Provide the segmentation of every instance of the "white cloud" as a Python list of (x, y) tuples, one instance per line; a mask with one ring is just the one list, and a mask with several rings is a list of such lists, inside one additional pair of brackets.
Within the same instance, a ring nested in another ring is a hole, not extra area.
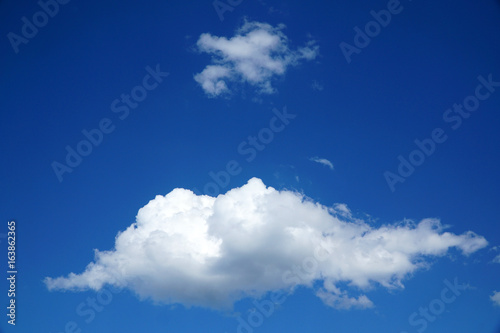
[(311, 85), (311, 86), (313, 90), (322, 91), (324, 90), (324, 88), (323, 84), (319, 83), (318, 81), (314, 80)]
[[(459, 248), (465, 256), (486, 246), (486, 240), (470, 231), (460, 235), (446, 232), (438, 219), (425, 219), (417, 223), (407, 221), (394, 225), (374, 227), (358, 219), (352, 219), (347, 207), (341, 204), (333, 207), (326, 207), (292, 191), (278, 191), (271, 187), (266, 187), (260, 179), (252, 178), (247, 184), (216, 197), (195, 194), (189, 190), (177, 188), (165, 196), (157, 196), (139, 211), (135, 223), (116, 236), (114, 249), (109, 251), (95, 251), (95, 260), (80, 274), (71, 273), (66, 277), (46, 278), (45, 282), (49, 290), (64, 290), (99, 289), (107, 284), (130, 289), (144, 299), (166, 304), (176, 303), (214, 308), (230, 308), (234, 302), (246, 297), (259, 297), (270, 291), (291, 290), (298, 286), (313, 288), (316, 295), (328, 305), (339, 308), (365, 308), (373, 305), (364, 292), (371, 287), (379, 285), (389, 288), (402, 287), (402, 281), (418, 269), (427, 265), (426, 260), (432, 256), (444, 256), (451, 247)], [(339, 286), (348, 284), (342, 291)]]
[(212, 64), (208, 65), (201, 73), (196, 74), (194, 78), (209, 96), (214, 97), (231, 92), (227, 85), (232, 82), (244, 82), (258, 88), (261, 93), (270, 94), (276, 92), (272, 85), (272, 80), (276, 77), (284, 75), (288, 67), (299, 64), (303, 60), (312, 60), (319, 54), (319, 48), (312, 40), (305, 46), (294, 50), (290, 49), (287, 36), (281, 31), (286, 27), (281, 24), (276, 27), (263, 23), (245, 21), (244, 25), (236, 31), (235, 36), (230, 38), (214, 36), (208, 33), (202, 34), (197, 43), (198, 50), (212, 55)]
[(490, 299), (496, 304), (494, 305), (500, 306), (500, 292), (496, 291), (495, 292), (494, 290), (493, 295), (490, 296)]
[[(494, 305), (500, 306), (500, 292), (494, 291), (493, 295), (489, 298), (496, 304)], [(494, 258), (492, 262), (500, 264), (500, 254)], [(498, 247), (496, 246), (491, 249), (493, 250), (498, 250)]]
[(327, 159), (317, 157), (313, 157), (309, 159), (311, 160), (311, 161), (319, 163), (324, 165), (328, 167), (332, 170), (334, 169), (333, 163)]
[(223, 79), (229, 78), (232, 75), (230, 69), (223, 66), (214, 65), (210, 65), (205, 68), (203, 72), (196, 75), (195, 77), (196, 81), (200, 83), (207, 94), (214, 96), (219, 95), (228, 91), (226, 83)]
[(336, 203), (333, 208), (336, 213), (344, 217), (348, 218), (352, 218), (352, 214), (350, 210), (346, 204), (340, 203)]
[(329, 281), (324, 283), (325, 287), (319, 290), (316, 294), (326, 305), (339, 309), (343, 309), (358, 308), (362, 309), (366, 308), (370, 308), (374, 306), (373, 302), (365, 295), (362, 295), (358, 297), (352, 297), (348, 295), (346, 291), (342, 291), (334, 285)]

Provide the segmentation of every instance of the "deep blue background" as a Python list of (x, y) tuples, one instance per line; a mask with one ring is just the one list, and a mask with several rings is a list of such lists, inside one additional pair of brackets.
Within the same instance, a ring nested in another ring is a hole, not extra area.
[[(230, 159), (240, 161), (243, 169), (223, 191), (243, 185), (250, 177), (261, 177), (268, 186), (297, 189), (325, 205), (343, 201), (356, 213), (367, 213), (378, 219), (375, 224), (391, 223), (406, 218), (438, 217), (456, 233), (472, 230), (486, 237), (492, 247), (500, 243), (497, 209), (499, 204), (500, 88), (455, 132), (441, 119), (445, 110), (474, 92), (479, 74), (500, 81), (500, 1), (402, 1), (403, 11), (348, 64), (340, 51), (339, 42), (353, 43), (355, 25), (362, 27), (371, 20), (370, 11), (386, 8), (387, 1), (244, 1), (220, 21), (210, 1), (123, 1), (116, 3), (69, 1), (16, 55), (7, 38), (8, 32), (20, 33), (23, 15), (29, 18), (40, 9), (36, 2), (0, 1), (1, 182), (0, 224), (16, 218), (18, 226), (18, 332), (63, 332), (66, 322), (74, 320), (84, 332), (236, 332), (237, 321), (230, 316), (207, 310), (153, 305), (123, 291), (89, 325), (74, 312), (77, 305), (96, 294), (47, 292), (42, 278), (81, 272), (93, 258), (93, 249), (112, 249), (116, 233), (134, 222), (136, 212), (157, 194), (165, 194), (177, 187), (202, 189), (210, 179), (208, 172), (223, 170)], [(368, 292), (377, 307), (373, 310), (340, 311), (325, 307), (309, 290), (298, 290), (256, 332), (401, 332), (416, 332), (407, 322), (410, 314), (439, 296), (445, 278), (468, 282), (476, 288), (464, 292), (425, 332), (492, 332), (500, 314), (488, 297), (499, 288), (499, 265), (489, 263), (498, 252), (487, 249), (466, 258), (458, 254), (436, 260), (430, 271), (422, 271), (406, 282), (406, 289), (390, 292), (382, 288)], [(284, 78), (274, 83), (280, 93), (253, 101), (252, 90), (229, 99), (208, 99), (192, 77), (209, 63), (209, 56), (195, 51), (196, 39), (204, 32), (230, 37), (246, 18), (273, 24), (284, 23), (292, 47), (303, 45), (310, 37), (319, 42), (321, 57), (289, 70)], [(382, 173), (397, 170), (397, 155), (407, 156), (415, 147), (413, 140), (427, 138), (435, 127), (442, 127), (450, 137), (392, 194)], [(73, 147), (83, 138), (81, 130), (96, 128), (102, 118), (111, 118), (116, 129), (60, 183), (50, 165), (54, 161), (64, 162), (66, 145)], [(238, 144), (268, 125), (273, 109), (286, 107), (298, 117), (249, 164), (237, 152)], [(142, 82), (146, 66), (157, 66), (171, 74), (122, 122), (109, 108), (112, 101)], [(312, 155), (327, 158), (335, 164), (334, 171), (308, 160)], [(246, 316), (252, 302), (243, 300), (235, 308)], [(321, 92), (310, 88), (314, 80), (325, 86)], [(5, 317), (0, 327), (7, 328)]]

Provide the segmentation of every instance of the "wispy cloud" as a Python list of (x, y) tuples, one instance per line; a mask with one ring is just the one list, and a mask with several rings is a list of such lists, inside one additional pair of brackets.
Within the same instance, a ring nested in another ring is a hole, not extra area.
[(324, 86), (320, 83), (318, 81), (314, 80), (311, 85), (311, 86), (313, 90), (322, 91), (324, 90)]
[[(494, 305), (500, 306), (500, 292), (494, 291), (493, 295), (491, 297), (490, 295), (490, 299), (496, 304)], [(496, 256), (492, 261), (494, 263), (500, 264), (500, 254)], [(493, 247), (492, 250), (498, 250), (498, 247)]]
[(498, 255), (493, 259), (493, 263), (497, 263), (500, 264), (500, 254)]
[(332, 162), (327, 159), (323, 158), (316, 157), (312, 157), (308, 160), (319, 163), (328, 167), (332, 170), (334, 169), (334, 166)]
[(217, 197), (199, 195), (182, 188), (175, 189), (165, 196), (159, 195), (138, 211), (136, 222), (116, 236), (114, 249), (109, 251), (95, 251), (95, 260), (80, 274), (70, 273), (67, 277), (46, 278), (45, 282), (49, 290), (64, 290), (99, 289), (107, 284), (130, 289), (142, 299), (148, 298), (160, 303), (194, 305), (215, 308), (230, 308), (234, 302), (246, 297), (259, 297), (272, 290), (293, 290), (298, 286), (313, 288), (316, 295), (328, 305), (338, 308), (363, 308), (372, 306), (372, 302), (362, 292), (378, 285), (388, 288), (402, 287), (402, 281), (420, 268), (428, 266), (427, 260), (432, 257), (443, 256), (453, 247), (468, 255), (486, 246), (486, 240), (470, 231), (460, 235), (446, 232), (438, 219), (425, 219), (417, 223), (405, 221), (396, 225), (384, 225), (376, 228), (361, 220), (352, 218), (346, 205), (327, 207), (313, 201), (296, 192), (266, 187), (260, 179), (253, 178), (245, 185)]
[(230, 93), (229, 83), (243, 82), (255, 87), (262, 93), (269, 94), (274, 93), (275, 89), (272, 85), (272, 79), (284, 75), (288, 67), (298, 65), (300, 61), (316, 59), (320, 49), (312, 40), (303, 47), (293, 50), (289, 47), (288, 37), (281, 31), (286, 27), (282, 24), (275, 27), (265, 23), (245, 21), (242, 27), (237, 30), (234, 36), (230, 38), (215, 36), (208, 33), (202, 34), (197, 43), (198, 50), (211, 55), (211, 63), (201, 72), (195, 75), (194, 79), (199, 83), (207, 95), (214, 97)]
[(500, 306), (500, 292), (496, 291), (495, 292), (494, 290), (493, 295), (490, 296), (490, 298), (494, 303), (495, 305)]

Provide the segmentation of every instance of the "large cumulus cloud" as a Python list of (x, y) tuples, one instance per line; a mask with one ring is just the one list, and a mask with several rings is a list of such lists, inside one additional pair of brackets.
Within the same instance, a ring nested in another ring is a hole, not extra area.
[[(66, 290), (99, 289), (107, 284), (130, 289), (143, 299), (151, 299), (159, 303), (193, 305), (214, 308), (230, 308), (234, 302), (245, 297), (259, 297), (271, 290), (292, 290), (299, 285), (310, 287), (326, 304), (337, 308), (370, 307), (372, 303), (363, 291), (376, 285), (391, 288), (402, 287), (402, 281), (416, 270), (426, 265), (426, 260), (433, 256), (443, 256), (453, 247), (468, 255), (488, 245), (484, 238), (469, 231), (459, 235), (444, 231), (445, 227), (436, 219), (425, 219), (419, 222), (406, 221), (398, 224), (375, 227), (364, 221), (353, 218), (345, 205), (326, 207), (292, 191), (278, 191), (271, 187), (266, 187), (260, 179), (253, 178), (246, 184), (217, 197), (195, 194), (189, 190), (177, 188), (165, 196), (158, 196), (138, 211), (136, 222), (117, 235), (114, 249), (109, 251), (95, 251), (95, 260), (80, 274), (70, 273), (67, 277), (46, 278), (45, 283), (50, 290)], [(342, 290), (339, 285), (350, 285), (349, 290)], [(352, 287), (360, 292), (351, 296)]]

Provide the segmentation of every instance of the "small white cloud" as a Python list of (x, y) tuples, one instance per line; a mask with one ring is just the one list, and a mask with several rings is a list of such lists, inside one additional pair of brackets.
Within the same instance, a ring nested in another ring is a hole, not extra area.
[(328, 159), (316, 157), (314, 157), (310, 158), (311, 161), (319, 163), (328, 167), (332, 170), (334, 169), (334, 167), (333, 163), (328, 160)]
[(360, 295), (358, 298), (349, 296), (346, 291), (343, 291), (338, 288), (330, 281), (325, 281), (324, 287), (319, 290), (316, 294), (325, 304), (334, 308), (347, 310), (352, 308), (356, 308), (361, 309), (370, 308), (374, 306), (372, 301), (368, 299), (367, 295)]
[(493, 259), (493, 263), (499, 263), (500, 265), (500, 254), (498, 255)]
[(335, 203), (333, 207), (333, 212), (342, 216), (346, 218), (352, 218), (352, 214), (351, 211), (346, 204), (340, 203)]
[(263, 297), (267, 292), (279, 290), (291, 291), (300, 286), (313, 289), (315, 294), (329, 306), (345, 309), (354, 308), (367, 308), (373, 305), (366, 295), (358, 293), (372, 287), (401, 288), (403, 280), (419, 269), (429, 266), (428, 261), (434, 257), (446, 255), (451, 248), (457, 248), (467, 255), (487, 245), (487, 240), (471, 232), (458, 235), (444, 231), (445, 227), (436, 219), (425, 219), (417, 223), (413, 221), (375, 227), (359, 219), (353, 219), (346, 205), (338, 204), (332, 207), (326, 207), (296, 192), (266, 187), (260, 179), (252, 178), (247, 184), (216, 197), (195, 194), (190, 190), (178, 188), (163, 196), (159, 195), (138, 211), (135, 223), (116, 236), (114, 249), (107, 251), (95, 251), (95, 258), (82, 273), (44, 279), (49, 290), (66, 290), (99, 289), (108, 284), (129, 289), (143, 299), (150, 299), (158, 303), (192, 305), (219, 309), (230, 308), (233, 303), (246, 297)]
[(311, 85), (311, 86), (313, 90), (322, 91), (324, 90), (324, 86), (318, 82), (319, 81), (314, 80)]
[(213, 98), (230, 92), (228, 84), (232, 82), (243, 82), (257, 87), (260, 93), (270, 94), (276, 92), (272, 85), (272, 80), (276, 77), (284, 75), (288, 67), (297, 65), (303, 60), (312, 60), (319, 54), (319, 48), (312, 40), (305, 46), (294, 50), (290, 49), (287, 36), (281, 31), (286, 27), (282, 24), (275, 27), (265, 23), (245, 21), (244, 25), (236, 31), (236, 35), (230, 38), (214, 36), (208, 33), (202, 34), (197, 43), (198, 50), (212, 55), (212, 64), (207, 66), (201, 73), (196, 74), (194, 78), (202, 87), (207, 95)]
[(493, 301), (496, 306), (500, 306), (500, 292), (496, 291), (495, 292), (494, 290), (493, 295), (490, 296), (490, 299)]
[(227, 68), (223, 66), (217, 65), (211, 65), (206, 67), (203, 71), (195, 76), (196, 81), (200, 83), (207, 94), (215, 96), (223, 93), (228, 92), (228, 88), (224, 79), (228, 78), (232, 75), (231, 71)]

